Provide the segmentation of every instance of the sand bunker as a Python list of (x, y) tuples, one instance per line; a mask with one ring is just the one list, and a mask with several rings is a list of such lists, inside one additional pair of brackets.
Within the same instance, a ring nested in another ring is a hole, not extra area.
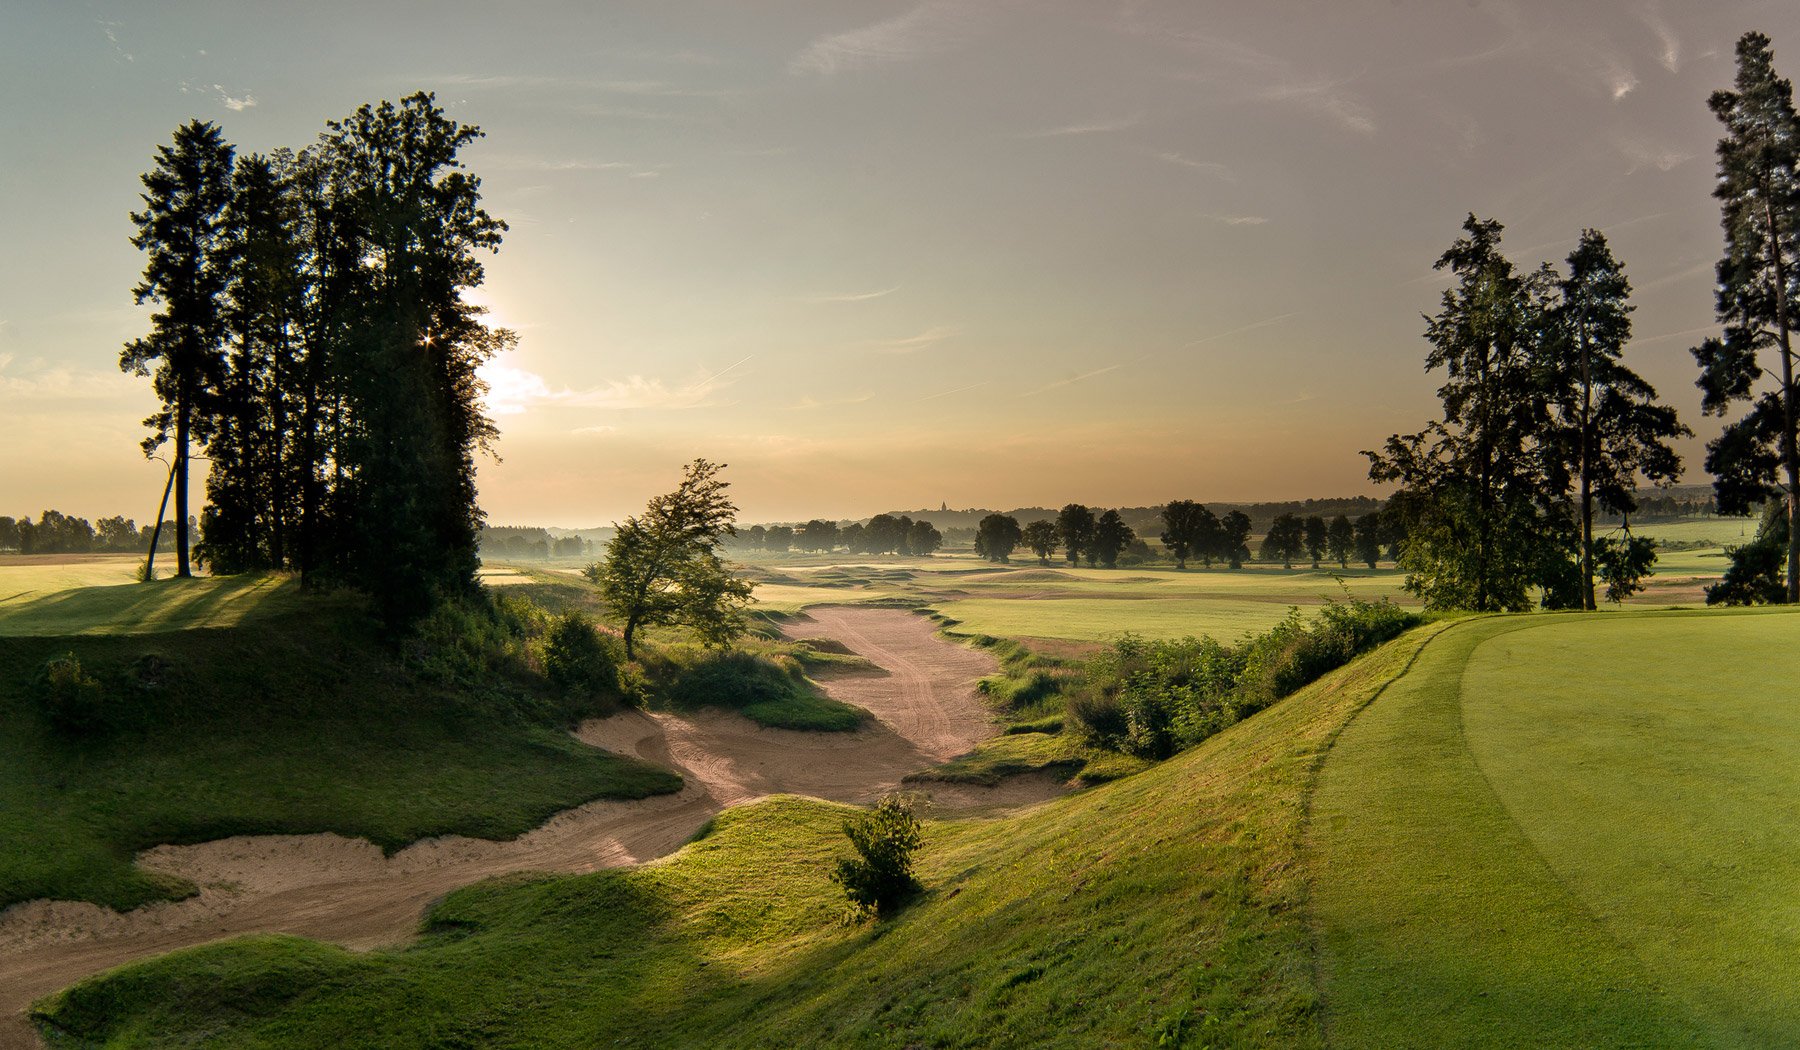
[[(826, 676), (827, 693), (871, 711), (877, 721), (854, 733), (809, 733), (765, 728), (723, 710), (654, 716), (635, 711), (584, 724), (576, 735), (590, 744), (678, 768), (688, 783), (679, 793), (637, 801), (599, 801), (560, 814), (515, 841), (490, 841), (452, 836), (422, 841), (387, 858), (368, 841), (327, 834), (236, 837), (192, 846), (160, 846), (139, 856), (142, 866), (186, 877), (202, 887), (197, 897), (120, 913), (82, 902), (32, 901), (0, 913), (0, 1048), (37, 1045), (20, 1012), (31, 1000), (109, 966), (195, 944), (251, 932), (288, 932), (361, 949), (403, 942), (414, 935), (424, 909), (451, 890), (489, 876), (518, 871), (579, 872), (639, 863), (674, 852), (722, 808), (778, 792), (861, 803), (900, 786), (904, 775), (965, 752), (997, 731), (973, 691), (973, 681), (997, 669), (989, 654), (951, 644), (936, 636), (931, 621), (899, 609), (825, 606), (787, 626), (791, 635), (837, 642), (889, 673)], [(1053, 798), (1065, 789), (1052, 777), (1023, 777), (994, 788), (929, 784), (933, 811), (940, 813), (1008, 808)]]

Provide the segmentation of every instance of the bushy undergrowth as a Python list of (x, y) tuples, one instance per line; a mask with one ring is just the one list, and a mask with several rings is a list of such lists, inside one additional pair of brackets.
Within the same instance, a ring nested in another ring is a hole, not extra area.
[(106, 695), (99, 680), (84, 671), (78, 658), (72, 651), (46, 662), (39, 685), (39, 705), (48, 725), (59, 734), (71, 737), (90, 736), (107, 728)]
[(763, 649), (721, 649), (669, 645), (644, 662), (646, 677), (643, 688), (649, 701), (686, 711), (709, 705), (736, 711), (763, 725), (778, 728), (823, 731), (844, 731), (858, 728), (866, 715), (859, 709), (827, 697), (807, 678), (801, 658), (776, 646)]
[(1328, 603), (1309, 624), (1296, 608), (1275, 627), (1229, 646), (1207, 637), (1154, 642), (1129, 633), (1088, 662), (1084, 687), (1069, 698), (1069, 715), (1093, 743), (1139, 757), (1162, 758), (1192, 746), (1419, 623), (1418, 617), (1385, 600), (1374, 602), (1353, 599), (1346, 603)]

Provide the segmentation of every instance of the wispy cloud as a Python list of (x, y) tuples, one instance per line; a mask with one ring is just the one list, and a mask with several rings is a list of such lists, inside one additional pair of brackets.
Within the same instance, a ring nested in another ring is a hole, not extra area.
[(731, 383), (726, 377), (752, 359), (747, 356), (728, 367), (686, 382), (672, 385), (662, 380), (635, 375), (585, 389), (554, 388), (541, 376), (530, 371), (491, 361), (479, 370), (479, 376), (488, 386), (485, 402), (489, 412), (496, 416), (520, 415), (535, 406), (548, 405), (616, 410), (641, 409), (688, 409), (715, 404), (712, 396)]
[(1230, 168), (1223, 163), (1193, 159), (1172, 151), (1164, 151), (1153, 154), (1156, 158), (1165, 162), (1199, 171), (1229, 181), (1234, 181), (1234, 176)]
[(574, 92), (664, 98), (727, 98), (738, 94), (736, 90), (720, 88), (701, 88), (658, 80), (627, 80), (516, 74), (479, 74), (453, 73), (407, 78), (406, 83), (424, 83), (492, 90)]
[(1035, 396), (1053, 390), (1083, 382), (1112, 372), (1122, 368), (1123, 364), (1115, 364), (1088, 372), (1058, 380), (1037, 388), (1023, 392), (1018, 396), (1023, 397)]
[(618, 428), (610, 425), (593, 425), (574, 428), (571, 433), (584, 436), (603, 436), (616, 433)]
[(1173, 26), (1147, 24), (1133, 17), (1126, 22), (1126, 30), (1174, 44), (1195, 57), (1200, 68), (1177, 74), (1179, 79), (1209, 85), (1223, 96), (1292, 106), (1358, 134), (1374, 134), (1378, 129), (1377, 117), (1371, 107), (1349, 88), (1351, 79), (1326, 77), (1299, 68), (1294, 63), (1238, 40)]
[(248, 91), (240, 95), (235, 95), (220, 84), (196, 84), (191, 81), (183, 81), (180, 86), (182, 94), (193, 94), (212, 95), (219, 104), (234, 112), (241, 112), (257, 105), (257, 101)]
[(1666, 172), (1695, 157), (1696, 153), (1662, 145), (1642, 138), (1621, 135), (1614, 137), (1613, 144), (1620, 154), (1628, 163), (1627, 174), (1632, 174), (1646, 168), (1653, 167), (1660, 171)]
[(848, 31), (824, 34), (811, 41), (788, 64), (790, 74), (826, 76), (882, 65), (909, 61), (952, 50), (966, 41), (972, 32), (972, 6), (943, 0), (930, 0), (901, 15)]
[(953, 326), (932, 326), (919, 334), (907, 337), (872, 341), (868, 344), (878, 352), (894, 354), (913, 353), (935, 345), (960, 334), (960, 328)]
[(1641, 17), (1645, 25), (1657, 39), (1659, 46), (1658, 60), (1669, 73), (1679, 72), (1682, 59), (1682, 42), (1662, 14), (1659, 3), (1653, 0), (1642, 10)]
[(1258, 215), (1248, 215), (1206, 214), (1204, 218), (1229, 226), (1253, 226), (1265, 224), (1270, 220), (1266, 217)]
[(1223, 332), (1202, 337), (1183, 345), (1185, 349), (1217, 341), (1282, 323), (1297, 315), (1294, 311), (1246, 324)]
[(112, 370), (89, 370), (58, 366), (8, 374), (17, 358), (14, 353), (0, 354), (0, 396), (9, 401), (33, 401), (48, 402), (115, 399), (148, 387), (143, 380)]
[(922, 403), (981, 388), (989, 385), (988, 380), (975, 383), (947, 390), (917, 399), (916, 403)]
[(866, 292), (816, 295), (799, 297), (798, 301), (811, 304), (844, 303), (861, 302), (881, 298), (899, 291), (901, 286), (896, 285), (888, 288)]
[(1023, 139), (1037, 139), (1112, 133), (1130, 129), (1142, 123), (1144, 117), (1140, 114), (1112, 120), (1069, 124), (1042, 130), (1020, 133), (1016, 137)]
[(125, 49), (119, 40), (119, 31), (124, 28), (124, 22), (95, 19), (95, 24), (99, 26), (106, 39), (111, 46), (115, 56), (126, 62), (134, 62), (134, 55)]
[(837, 398), (817, 399), (810, 396), (804, 396), (789, 408), (795, 410), (812, 410), (831, 407), (847, 406), (865, 403), (872, 400), (873, 394), (862, 394)]

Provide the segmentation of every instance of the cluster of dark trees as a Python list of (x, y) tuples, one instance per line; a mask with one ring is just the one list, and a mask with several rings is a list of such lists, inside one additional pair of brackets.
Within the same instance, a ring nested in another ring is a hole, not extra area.
[(589, 545), (583, 537), (574, 535), (557, 538), (543, 528), (504, 526), (483, 526), (478, 533), (478, 547), (482, 556), (506, 559), (520, 559), (576, 558), (587, 554)]
[[(1434, 608), (1523, 609), (1535, 584), (1545, 606), (1594, 608), (1597, 576), (1615, 602), (1634, 591), (1655, 562), (1654, 546), (1640, 537), (1594, 538), (1595, 512), (1628, 518), (1637, 508), (1637, 481), (1668, 482), (1681, 470), (1669, 440), (1692, 433), (1620, 357), (1631, 332), (1630, 282), (1599, 231), (1586, 230), (1562, 272), (1546, 265), (1524, 273), (1499, 252), (1501, 224), (1470, 215), (1459, 238), (1437, 263), (1457, 280), (1427, 324), (1427, 370), (1444, 369), (1443, 416), (1418, 434), (1392, 436), (1381, 451), (1369, 452), (1372, 479), (1401, 485), (1391, 502), (1407, 531), (1399, 562), (1409, 571), (1407, 586)], [(1716, 268), (1716, 313), (1724, 332), (1693, 349), (1706, 413), (1724, 416), (1742, 410), (1707, 447), (1718, 512), (1739, 515), (1782, 500), (1787, 529), (1761, 528), (1757, 542), (1738, 550), (1726, 585), (1709, 592), (1709, 601), (1800, 600), (1800, 392), (1795, 382), (1792, 337), (1800, 306), (1800, 130), (1791, 83), (1775, 74), (1769, 38), (1750, 32), (1738, 41), (1735, 88), (1714, 93), (1708, 104), (1723, 125), (1714, 195), (1721, 207), (1726, 252)]]
[(1263, 561), (1281, 561), (1287, 569), (1297, 560), (1309, 557), (1315, 570), (1326, 557), (1345, 569), (1353, 559), (1373, 569), (1386, 551), (1388, 557), (1397, 559), (1404, 537), (1404, 523), (1399, 514), (1372, 512), (1359, 516), (1354, 522), (1346, 515), (1336, 515), (1328, 521), (1321, 515), (1302, 517), (1294, 514), (1279, 514), (1264, 537), (1260, 552)]
[(121, 368), (152, 378), (163, 407), (148, 420), (147, 454), (170, 441), (178, 573), (189, 574), (188, 472), (197, 445), (210, 463), (198, 558), (219, 572), (291, 567), (309, 582), (322, 577), (363, 587), (376, 597), (391, 623), (418, 615), (438, 596), (473, 589), (479, 526), (473, 457), (496, 433), (482, 412), (477, 367), (514, 337), (482, 323), (482, 310), (463, 297), (484, 280), (478, 253), (496, 250), (506, 226), (480, 208), (480, 183), (457, 158), (482, 132), (447, 117), (430, 93), (362, 107), (303, 149), (239, 156), (214, 125), (196, 120), (179, 127), (143, 178), (143, 210), (132, 215), (146, 263), (136, 300), (157, 305), (149, 334), (126, 345)]
[[(133, 520), (117, 516), (103, 519), (94, 523), (53, 510), (44, 510), (35, 522), (29, 514), (17, 519), (0, 515), (0, 551), (14, 551), (25, 554), (74, 553), (144, 553), (153, 531), (140, 531)], [(169, 536), (173, 536), (173, 523), (164, 523)]]
[(1382, 450), (1368, 452), (1371, 479), (1400, 484), (1390, 502), (1405, 532), (1398, 563), (1409, 572), (1406, 584), (1430, 608), (1515, 611), (1527, 608), (1535, 585), (1546, 608), (1594, 608), (1596, 571), (1609, 583), (1609, 597), (1621, 598), (1636, 588), (1654, 556), (1649, 540), (1594, 538), (1595, 503), (1619, 513), (1633, 512), (1638, 477), (1667, 482), (1681, 470), (1669, 440), (1689, 433), (1651, 387), (1620, 359), (1631, 329), (1628, 279), (1600, 231), (1585, 230), (1563, 273), (1548, 264), (1523, 272), (1500, 252), (1501, 224), (1469, 215), (1460, 237), (1435, 264), (1456, 278), (1427, 324), (1427, 368), (1447, 373), (1439, 394), (1445, 414), (1417, 434), (1391, 436)]
[(1047, 565), (1059, 548), (1070, 565), (1078, 565), (1084, 558), (1089, 566), (1117, 567), (1122, 554), (1136, 547), (1147, 553), (1147, 547), (1117, 509), (1105, 510), (1098, 514), (1084, 504), (1072, 503), (1063, 507), (1053, 519), (1040, 519), (1023, 526), (1011, 515), (989, 514), (978, 523), (974, 540), (975, 552), (991, 561), (1002, 563), (1008, 562), (1013, 551), (1023, 546), (1037, 556), (1041, 564)]
[(931, 554), (943, 546), (944, 537), (931, 522), (905, 515), (877, 514), (866, 523), (855, 522), (839, 523), (815, 518), (797, 527), (781, 525), (767, 527), (759, 525), (738, 531), (734, 545), (740, 548), (778, 552), (793, 550), (824, 553), (839, 549), (855, 554), (892, 554), (922, 556)]

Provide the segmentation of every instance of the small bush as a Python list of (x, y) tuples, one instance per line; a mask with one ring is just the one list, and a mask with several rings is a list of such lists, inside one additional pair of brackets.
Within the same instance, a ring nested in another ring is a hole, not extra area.
[(880, 798), (871, 810), (845, 822), (844, 831), (857, 853), (857, 858), (839, 860), (829, 878), (842, 886), (857, 917), (889, 916), (922, 888), (912, 873), (912, 855), (921, 842), (920, 823), (907, 796), (890, 794)]
[(1090, 743), (1139, 757), (1158, 759), (1195, 744), (1293, 692), (1416, 624), (1418, 617), (1388, 602), (1328, 603), (1310, 624), (1295, 610), (1273, 628), (1230, 647), (1208, 638), (1152, 643), (1129, 633), (1089, 661), (1084, 691), (1071, 698), (1068, 711)]
[(675, 706), (689, 709), (709, 704), (739, 709), (755, 704), (785, 699), (801, 686), (799, 669), (793, 660), (781, 658), (767, 659), (743, 650), (707, 650), (680, 671), (668, 688), (666, 695)]
[(72, 652), (47, 662), (40, 683), (40, 703), (42, 712), (53, 731), (66, 736), (81, 737), (94, 735), (108, 728), (108, 705), (100, 682), (84, 671), (77, 657)]
[(566, 690), (589, 694), (618, 695), (621, 691), (618, 656), (609, 644), (610, 638), (602, 636), (588, 618), (576, 611), (555, 619), (549, 630), (543, 646), (544, 670), (550, 681)]

